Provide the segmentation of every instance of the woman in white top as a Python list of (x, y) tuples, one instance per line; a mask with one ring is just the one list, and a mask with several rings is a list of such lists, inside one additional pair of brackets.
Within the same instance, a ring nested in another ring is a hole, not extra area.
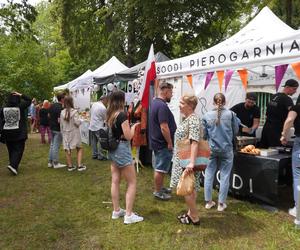
[(76, 166), (73, 166), (72, 163), (71, 151), (76, 148), (77, 152), (77, 161), (78, 171), (86, 170), (86, 166), (82, 165), (82, 157), (83, 151), (81, 143), (81, 139), (79, 127), (81, 123), (78, 112), (75, 108), (74, 110), (73, 99), (70, 95), (64, 98), (64, 105), (65, 109), (61, 112), (60, 119), (60, 126), (63, 139), (63, 147), (66, 153), (66, 157), (68, 166), (68, 171), (72, 171), (76, 169)]

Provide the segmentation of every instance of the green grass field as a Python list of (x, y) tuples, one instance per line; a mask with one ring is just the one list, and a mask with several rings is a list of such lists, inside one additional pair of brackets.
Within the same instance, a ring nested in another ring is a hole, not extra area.
[[(221, 213), (215, 211), (206, 211), (204, 207), (203, 190), (200, 191), (197, 202), (201, 217), (201, 226), (182, 225), (177, 222), (176, 217), (180, 212), (186, 210), (183, 198), (174, 196), (169, 202), (162, 202), (154, 199), (152, 195), (153, 185), (153, 173), (151, 168), (142, 168), (138, 174), (138, 184), (135, 211), (144, 216), (145, 222), (125, 226), (122, 219), (111, 221), (110, 176), (109, 162), (102, 162), (91, 159), (90, 147), (85, 147), (84, 162), (88, 167), (86, 172), (69, 172), (65, 169), (48, 169), (47, 165), (48, 145), (40, 145), (38, 135), (34, 135), (28, 140), (18, 176), (12, 176), (7, 168), (7, 153), (4, 145), (0, 144), (0, 249), (174, 249), (300, 249), (300, 232), (294, 228), (293, 220), (285, 210), (273, 213), (263, 210), (260, 206), (247, 202), (229, 198), (227, 212)], [(61, 150), (61, 162), (66, 158)], [(120, 203), (124, 205), (124, 195)], [(126, 191), (123, 183), (122, 192)]]

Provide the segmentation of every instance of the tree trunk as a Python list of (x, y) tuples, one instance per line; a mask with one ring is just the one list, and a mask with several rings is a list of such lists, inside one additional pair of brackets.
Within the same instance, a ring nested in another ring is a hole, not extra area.
[(292, 26), (292, 13), (293, 5), (292, 0), (286, 0), (286, 23), (290, 26)]

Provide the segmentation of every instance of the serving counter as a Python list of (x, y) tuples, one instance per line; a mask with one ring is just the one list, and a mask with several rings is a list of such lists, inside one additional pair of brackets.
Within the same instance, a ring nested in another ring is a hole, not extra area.
[[(230, 188), (229, 192), (234, 195), (245, 197), (252, 197), (272, 205), (276, 205), (278, 201), (278, 189), (279, 185), (292, 185), (291, 162), (291, 154), (281, 153), (270, 156), (260, 156), (237, 152), (235, 152), (234, 161), (230, 181)], [(220, 173), (217, 171), (214, 183), (214, 188), (219, 188)], [(204, 173), (201, 178), (202, 185), (204, 183)]]

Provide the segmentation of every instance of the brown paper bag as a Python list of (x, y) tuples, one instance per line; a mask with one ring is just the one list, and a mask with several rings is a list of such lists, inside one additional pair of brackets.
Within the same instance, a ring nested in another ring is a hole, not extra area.
[(193, 191), (195, 188), (195, 177), (193, 172), (189, 173), (187, 171), (183, 171), (183, 172), (178, 183), (177, 188), (177, 192), (176, 192), (178, 196), (183, 196), (190, 195)]

